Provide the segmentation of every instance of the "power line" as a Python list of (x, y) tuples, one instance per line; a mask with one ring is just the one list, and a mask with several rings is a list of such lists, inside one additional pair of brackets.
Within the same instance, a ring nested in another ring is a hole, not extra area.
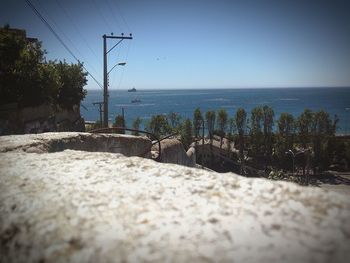
[(118, 6), (117, 1), (112, 1), (112, 2), (116, 7), (116, 8), (118, 11), (123, 21), (127, 28), (130, 32), (132, 31), (129, 26), (125, 19), (125, 18), (121, 10), (121, 8), (119, 8), (119, 4)]
[[(39, 9), (41, 8), (44, 12), (49, 20), (51, 20), (56, 27), (56, 29), (58, 29), (66, 40), (68, 40), (68, 41), (75, 51), (76, 52), (80, 55), (80, 57), (84, 58), (84, 56), (83, 55), (75, 45), (55, 21), (51, 16), (51, 19), (48, 11), (47, 11), (43, 5), (42, 6), (39, 0), (36, 1), (39, 6), (40, 8), (39, 8), (36, 9), (39, 11), (41, 10)], [(96, 75), (99, 75), (98, 71), (87, 61), (86, 60), (86, 64), (93, 70)]]
[[(119, 82), (117, 90), (118, 89), (120, 89), (121, 84), (124, 77), (125, 68), (122, 69), (121, 77)], [(129, 42), (127, 51), (125, 61), (127, 61), (129, 54), (129, 53), (131, 46), (131, 42)]]
[(71, 24), (74, 26), (75, 30), (79, 35), (86, 45), (91, 52), (95, 57), (98, 61), (99, 60), (97, 55), (93, 49), (90, 46), (88, 42), (82, 34), (76, 24), (73, 20), (72, 18), (62, 4), (57, 0), (55, 0), (56, 3), (61, 9), (64, 13), (66, 17), (70, 20)]
[(108, 11), (109, 9), (111, 16), (112, 14), (112, 18), (113, 18), (115, 23), (119, 30), (123, 31), (120, 25), (119, 26), (119, 22), (112, 9), (114, 8), (110, 5), (110, 4), (108, 0), (104, 1), (106, 2), (108, 6)]
[(30, 1), (31, 0), (25, 0), (28, 5), (33, 11), (48, 28), (54, 35), (57, 39), (64, 47), (77, 62), (82, 65), (82, 66), (86, 71), (101, 88), (103, 88), (102, 84), (100, 84), (97, 80), (85, 67), (80, 61), (69, 48), (60, 37), (46, 20), (40, 13), (36, 8)]
[(95, 8), (104, 22), (107, 28), (109, 28), (110, 31), (113, 32), (113, 27), (111, 27), (111, 26), (108, 22), (104, 15), (103, 14), (102, 8), (101, 10), (98, 5), (95, 1), (96, 0), (91, 0), (91, 2), (95, 7)]

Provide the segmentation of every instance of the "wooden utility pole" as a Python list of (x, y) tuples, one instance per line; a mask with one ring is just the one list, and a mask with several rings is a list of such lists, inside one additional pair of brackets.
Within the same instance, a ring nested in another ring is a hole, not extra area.
[[(107, 61), (107, 54), (113, 49), (121, 42), (125, 39), (132, 39), (132, 34), (129, 35), (131, 36), (124, 36), (124, 34), (121, 34), (121, 36), (114, 36), (112, 35), (108, 36), (105, 34), (101, 37), (103, 37), (103, 73), (104, 79), (103, 84), (104, 90), (103, 88), (104, 93), (103, 98), (103, 118), (103, 125), (104, 127), (108, 127), (108, 96), (109, 98), (108, 89), (108, 80)], [(107, 39), (119, 39), (119, 40), (112, 48), (107, 51)]]

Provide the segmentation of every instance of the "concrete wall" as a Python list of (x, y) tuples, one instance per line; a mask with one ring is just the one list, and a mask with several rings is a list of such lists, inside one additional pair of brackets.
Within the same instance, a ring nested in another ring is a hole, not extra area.
[(59, 152), (38, 154), (25, 152), (19, 141), (26, 142), (25, 138), (17, 137), (12, 139), (12, 146), (17, 145), (19, 149), (0, 154), (0, 262), (190, 262), (260, 262), (264, 263), (281, 262), (348, 262), (350, 257), (350, 200), (348, 196), (309, 187), (303, 187), (290, 183), (240, 177), (232, 173), (221, 174), (173, 164), (159, 163), (139, 157), (125, 157), (119, 154), (67, 150)]

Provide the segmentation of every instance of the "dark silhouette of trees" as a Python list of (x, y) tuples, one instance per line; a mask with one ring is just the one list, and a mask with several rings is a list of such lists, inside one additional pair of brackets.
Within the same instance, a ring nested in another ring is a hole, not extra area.
[(191, 120), (187, 118), (184, 122), (182, 126), (181, 133), (181, 141), (183, 145), (186, 150), (188, 149), (192, 142), (192, 133), (193, 127), (192, 129), (192, 124)]
[(267, 169), (267, 165), (271, 163), (272, 152), (273, 144), (273, 131), (274, 119), (273, 121), (274, 116), (274, 112), (272, 108), (266, 105), (263, 108), (263, 121), (264, 141), (263, 148), (265, 163), (265, 170)]
[(82, 64), (69, 64), (65, 62), (60, 62), (56, 64), (56, 69), (60, 77), (61, 86), (58, 91), (56, 103), (63, 108), (67, 109), (71, 109), (74, 105), (78, 105), (82, 99), (86, 96), (86, 92), (83, 88), (87, 83), (87, 78), (86, 80), (87, 73), (83, 72)]
[(293, 150), (294, 146), (295, 125), (295, 121), (294, 116), (288, 113), (281, 113), (281, 114), (277, 122), (277, 126), (278, 128), (276, 136), (275, 153), (276, 151), (277, 158), (281, 167), (286, 168), (290, 163), (288, 158), (291, 158), (285, 155), (288, 150)]
[(224, 109), (220, 109), (218, 112), (217, 124), (217, 128), (220, 138), (220, 149), (222, 149), (222, 145), (224, 136), (225, 136), (228, 122), (228, 115), (226, 110)]
[(50, 104), (67, 109), (71, 109), (74, 105), (78, 105), (85, 96), (86, 92), (83, 88), (87, 82), (86, 78), (87, 74), (84, 72), (81, 64), (67, 64), (66, 62), (46, 61), (44, 56), (45, 52), (42, 48), (41, 41), (26, 38), (26, 34), (24, 30), (12, 29), (7, 26), (0, 28), (0, 104), (16, 103), (18, 108), (21, 108), (30, 106), (34, 107), (43, 104)]
[(215, 123), (216, 115), (215, 111), (210, 110), (206, 112), (205, 116), (207, 124), (208, 131), (210, 139), (212, 140), (214, 132), (215, 127)]
[(193, 121), (194, 135), (196, 138), (200, 137), (200, 131), (203, 121), (203, 117), (201, 112), (199, 108), (196, 108), (193, 115)]
[(153, 115), (151, 119), (147, 124), (146, 127), (146, 131), (150, 132), (157, 136), (158, 137), (165, 136), (171, 133), (172, 131), (172, 130), (165, 115)]
[[(238, 131), (239, 141), (239, 158), (242, 165), (244, 162), (244, 138), (246, 127), (246, 113), (244, 109), (243, 108), (239, 108), (236, 113), (235, 118), (236, 126)], [(243, 168), (242, 166), (241, 173), (243, 172)]]
[(262, 149), (263, 143), (263, 134), (262, 130), (263, 122), (263, 111), (262, 107), (256, 107), (251, 111), (250, 128), (250, 144), (251, 146), (250, 153), (253, 158), (258, 159), (262, 157), (263, 155)]
[(307, 143), (310, 142), (312, 128), (313, 122), (313, 114), (311, 110), (307, 109), (305, 109), (303, 113), (298, 117), (296, 125), (297, 125), (298, 134), (298, 138), (303, 148), (307, 148)]
[(180, 132), (181, 128), (181, 117), (178, 113), (174, 112), (170, 112), (167, 116), (168, 121), (169, 125), (171, 128), (173, 132)]
[[(133, 121), (132, 125), (132, 129), (137, 130), (141, 129), (140, 128), (140, 124), (141, 126), (142, 121), (140, 117), (138, 117)], [(131, 133), (133, 134), (131, 135), (139, 136), (139, 132), (135, 131)]]
[[(125, 128), (125, 120), (123, 115), (117, 115), (115, 119), (115, 121), (113, 125), (113, 127), (121, 127)], [(125, 134), (125, 130), (123, 129), (116, 129), (116, 133), (121, 134)]]

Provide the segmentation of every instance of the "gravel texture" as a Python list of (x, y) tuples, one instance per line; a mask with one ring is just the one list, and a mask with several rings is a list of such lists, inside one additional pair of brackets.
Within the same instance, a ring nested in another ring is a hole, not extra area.
[(0, 154), (0, 262), (219, 262), (347, 262), (350, 257), (350, 200), (345, 196), (319, 189), (302, 187), (289, 183), (244, 178), (231, 173), (222, 174), (171, 164), (163, 164), (139, 157), (125, 157), (120, 154), (66, 150), (61, 152), (40, 154), (15, 151)]

